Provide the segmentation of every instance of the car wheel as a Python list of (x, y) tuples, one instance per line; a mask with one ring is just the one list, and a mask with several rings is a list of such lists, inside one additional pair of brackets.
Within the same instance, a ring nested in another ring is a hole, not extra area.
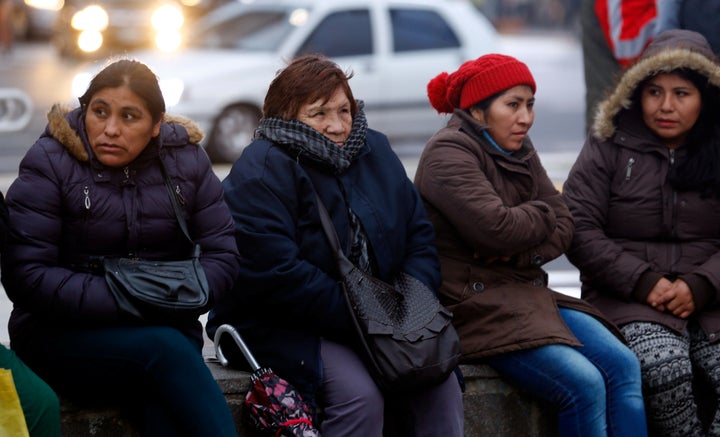
[(214, 162), (220, 162), (231, 163), (238, 159), (246, 146), (249, 145), (253, 138), (254, 132), (258, 125), (261, 115), (260, 109), (247, 105), (236, 105), (225, 109), (215, 121), (209, 138), (206, 147), (208, 154)]

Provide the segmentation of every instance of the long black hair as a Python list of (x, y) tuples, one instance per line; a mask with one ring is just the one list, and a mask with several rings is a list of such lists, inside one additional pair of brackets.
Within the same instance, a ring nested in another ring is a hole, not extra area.
[[(698, 119), (690, 131), (685, 145), (687, 152), (684, 158), (671, 167), (668, 176), (668, 180), (672, 187), (680, 191), (700, 191), (703, 196), (720, 196), (720, 90), (716, 87), (709, 84), (707, 77), (691, 69), (679, 69), (671, 72), (693, 83), (701, 93), (702, 99), (702, 108)], [(644, 87), (645, 83), (638, 87), (639, 91)]]

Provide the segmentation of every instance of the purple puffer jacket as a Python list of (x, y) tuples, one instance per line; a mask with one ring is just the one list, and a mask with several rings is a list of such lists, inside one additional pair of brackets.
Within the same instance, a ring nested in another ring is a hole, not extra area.
[[(168, 169), (173, 185), (177, 187), (191, 236), (204, 250), (201, 259), (214, 301), (231, 288), (238, 272), (239, 257), (233, 233), (232, 219), (223, 198), (221, 183), (212, 170), (210, 160), (198, 144), (203, 134), (192, 121), (178, 117), (166, 118), (157, 141), (153, 141), (130, 165), (118, 169), (105, 167), (95, 159), (87, 140), (80, 110), (67, 111), (55, 105), (48, 115), (49, 125), (21, 162), (18, 176), (6, 194), (14, 235), (2, 256), (2, 282), (14, 306), (9, 325), (11, 343), (22, 342), (25, 334), (62, 327), (83, 327), (137, 324), (119, 311), (101, 272), (88, 271), (88, 261), (94, 256), (134, 256), (158, 259), (181, 258), (189, 255), (189, 244), (177, 223), (158, 159), (159, 154)], [(199, 320), (188, 320), (176, 327), (202, 342), (202, 330)]]

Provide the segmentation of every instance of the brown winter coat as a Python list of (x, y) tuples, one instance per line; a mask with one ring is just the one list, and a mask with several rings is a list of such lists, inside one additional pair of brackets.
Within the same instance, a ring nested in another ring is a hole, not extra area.
[[(547, 289), (547, 274), (540, 266), (562, 255), (570, 243), (573, 231), (571, 216), (560, 195), (549, 179), (530, 141), (511, 157), (498, 152), (482, 135), (483, 126), (473, 119), (467, 111), (456, 110), (448, 125), (431, 138), (421, 157), (415, 181), (436, 230), (436, 244), (440, 255), (443, 281), (439, 291), (442, 302), (454, 313), (453, 322), (460, 336), (463, 360), (469, 362), (487, 356), (554, 343), (573, 345), (580, 344), (560, 317), (558, 306), (570, 307), (600, 315), (584, 301)], [(510, 257), (509, 261), (497, 260), (502, 257)]]
[(643, 80), (658, 73), (682, 67), (693, 69), (708, 77), (711, 86), (720, 87), (720, 67), (715, 63), (709, 45), (690, 36), (679, 43), (674, 39), (674, 49), (658, 54), (669, 44), (666, 38), (657, 39), (639, 62), (625, 74), (612, 94), (599, 107), (593, 128), (564, 186), (564, 197), (574, 216), (576, 231), (568, 257), (582, 272), (582, 296), (618, 325), (634, 321), (652, 321), (682, 332), (688, 321), (654, 309), (646, 303), (647, 295), (662, 276), (682, 279), (690, 286), (697, 309), (691, 317), (699, 321), (711, 343), (720, 339), (720, 307), (717, 303), (720, 286), (720, 199), (712, 196), (703, 198), (697, 191), (675, 191), (666, 179), (671, 166), (685, 158), (688, 149), (683, 145), (671, 152), (643, 123), (638, 104), (632, 105), (631, 97)]

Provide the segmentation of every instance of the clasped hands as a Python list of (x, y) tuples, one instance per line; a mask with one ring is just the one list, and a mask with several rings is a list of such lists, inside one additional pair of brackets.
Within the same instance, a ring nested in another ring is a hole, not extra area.
[(666, 278), (661, 278), (655, 285), (648, 295), (646, 300), (648, 304), (657, 310), (663, 312), (667, 311), (680, 318), (686, 318), (692, 314), (695, 310), (695, 303), (690, 289), (686, 282), (680, 279), (676, 279), (672, 282)]

